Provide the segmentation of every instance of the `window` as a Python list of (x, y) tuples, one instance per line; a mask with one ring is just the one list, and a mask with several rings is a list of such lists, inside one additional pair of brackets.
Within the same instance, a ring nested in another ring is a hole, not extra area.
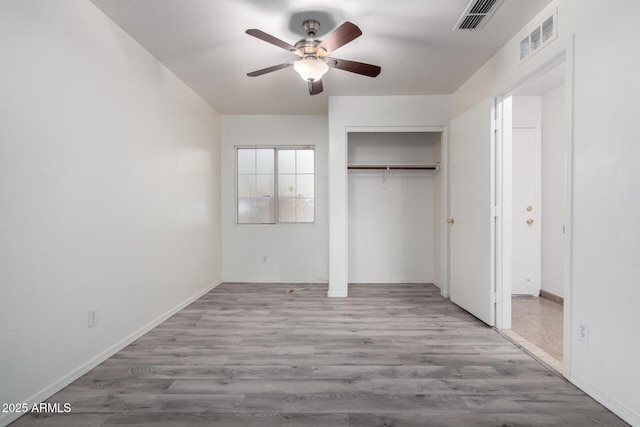
[(313, 147), (275, 147), (271, 148), (236, 148), (237, 166), (237, 224), (309, 223), (313, 223), (315, 219), (315, 196), (314, 151)]

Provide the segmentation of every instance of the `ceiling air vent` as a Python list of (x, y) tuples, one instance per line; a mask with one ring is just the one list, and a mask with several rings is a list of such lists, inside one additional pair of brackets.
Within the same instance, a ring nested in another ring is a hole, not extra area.
[(491, 15), (503, 0), (472, 0), (469, 4), (456, 24), (453, 30), (477, 30), (482, 28), (486, 23)]

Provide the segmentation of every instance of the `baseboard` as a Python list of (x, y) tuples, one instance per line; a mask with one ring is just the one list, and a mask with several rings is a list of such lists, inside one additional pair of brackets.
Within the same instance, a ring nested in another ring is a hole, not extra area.
[(328, 292), (327, 296), (331, 298), (344, 298), (348, 297), (348, 293), (344, 292), (337, 293), (333, 292)]
[(435, 283), (431, 280), (425, 280), (420, 279), (416, 280), (386, 280), (364, 281), (349, 281), (350, 286), (352, 284), (431, 284)]
[(442, 297), (449, 298), (450, 296), (448, 292), (446, 292), (443, 286), (439, 281), (433, 280), (432, 283), (440, 289)]
[(568, 380), (575, 385), (598, 402), (604, 406), (616, 415), (628, 423), (633, 426), (640, 426), (640, 415), (616, 400), (611, 398), (608, 394), (604, 392), (579, 375), (577, 374), (572, 374)]
[(539, 296), (550, 301), (558, 304), (562, 306), (564, 306), (564, 298), (556, 295), (550, 292), (544, 290), (540, 290), (540, 292)]
[[(205, 288), (182, 302), (115, 344), (47, 387), (25, 400), (19, 402), (26, 403), (30, 407), (49, 398), (118, 352), (169, 318), (177, 313), (196, 300), (222, 283), (218, 282), (209, 285)], [(5, 426), (21, 417), (25, 413), (2, 413), (0, 416), (0, 426)]]
[(223, 280), (222, 283), (229, 284), (276, 284), (299, 285), (307, 285), (312, 283), (315, 284), (325, 285), (329, 283), (327, 279), (315, 279), (311, 280), (307, 279), (300, 279), (278, 280), (273, 280), (269, 279), (265, 280), (257, 280), (254, 278), (232, 278)]
[[(347, 287), (351, 285), (373, 285), (396, 284), (432, 284), (432, 281), (426, 282), (421, 280), (419, 281), (410, 281), (405, 280), (401, 281), (393, 282), (395, 281), (371, 282), (349, 282)], [(331, 298), (343, 298), (348, 297), (348, 290), (344, 292), (333, 292), (329, 291), (327, 296)]]

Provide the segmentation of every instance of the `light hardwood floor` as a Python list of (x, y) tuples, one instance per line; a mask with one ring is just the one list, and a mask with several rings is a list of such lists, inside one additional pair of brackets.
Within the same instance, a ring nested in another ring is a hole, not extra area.
[(315, 285), (309, 290), (287, 294), (288, 284), (222, 284), (170, 319), (52, 397), (49, 402), (72, 403), (72, 413), (46, 416), (25, 415), (14, 426), (291, 426), (536, 426), (588, 426), (593, 425), (622, 426), (626, 424), (585, 394), (518, 348), (511, 342), (441, 296), (434, 285), (351, 285), (348, 299), (327, 298), (327, 285)]

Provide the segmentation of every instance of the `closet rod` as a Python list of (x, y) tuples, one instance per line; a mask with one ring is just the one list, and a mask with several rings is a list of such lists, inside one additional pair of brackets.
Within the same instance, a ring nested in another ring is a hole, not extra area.
[(432, 165), (348, 165), (347, 169), (350, 170), (439, 170), (439, 165), (436, 164)]

